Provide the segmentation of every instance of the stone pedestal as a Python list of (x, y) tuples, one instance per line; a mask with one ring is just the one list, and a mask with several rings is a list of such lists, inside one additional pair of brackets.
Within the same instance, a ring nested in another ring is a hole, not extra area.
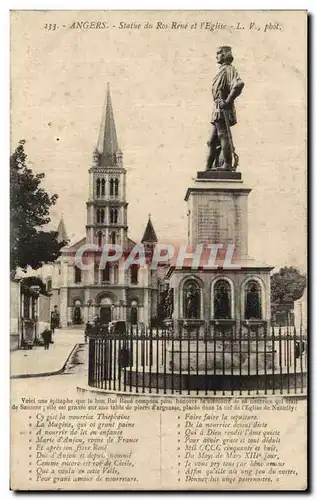
[(191, 339), (195, 338), (204, 339), (205, 337), (207, 324), (205, 320), (195, 319), (186, 319), (182, 320), (178, 320), (178, 328), (179, 336), (183, 339)]
[(272, 370), (274, 359), (274, 355), (271, 342), (259, 341), (258, 342), (245, 340), (241, 341), (235, 340), (208, 340), (205, 342), (200, 340), (184, 342), (175, 340), (173, 344), (169, 341), (167, 349), (167, 366), (169, 372), (185, 372), (193, 374), (215, 374), (217, 375), (243, 372), (244, 373), (254, 374)]
[(228, 171), (218, 170), (208, 170), (204, 171), (201, 171), (197, 172), (197, 180), (213, 180), (211, 181), (220, 180), (237, 180), (241, 181), (242, 177), (241, 173), (239, 172)]
[(199, 244), (205, 244), (216, 243), (221, 244), (225, 247), (229, 244), (234, 244), (236, 256), (244, 258), (248, 255), (248, 209), (247, 200), (251, 189), (244, 187), (241, 177), (241, 173), (236, 172), (218, 171), (198, 172), (193, 185), (188, 188), (185, 198), (188, 204), (189, 225), (188, 229), (189, 233), (189, 246), (194, 248)]
[[(181, 268), (178, 264), (171, 267), (168, 275), (170, 282), (170, 288), (174, 290), (174, 304), (173, 321), (174, 325), (173, 340), (168, 339), (166, 350), (166, 366), (169, 374), (179, 374), (180, 384), (199, 388), (218, 385), (232, 387), (237, 383), (249, 383), (248, 378), (254, 378), (252, 384), (257, 384), (258, 375), (266, 375), (277, 367), (277, 351), (267, 339), (270, 323), (270, 272), (272, 267), (255, 261), (248, 256), (248, 196), (251, 190), (244, 186), (240, 172), (218, 171), (204, 171), (198, 173), (192, 184), (188, 189), (185, 198), (188, 204), (189, 239), (188, 244), (191, 252), (195, 252), (199, 244), (207, 247), (212, 244), (222, 245), (220, 253), (212, 266), (206, 266), (205, 260), (193, 268), (191, 259), (185, 260)], [(188, 282), (194, 284), (199, 294), (199, 310), (197, 319), (186, 319), (187, 312), (185, 305)], [(258, 297), (260, 313), (252, 319), (246, 312), (246, 294), (250, 283), (254, 285)], [(215, 305), (219, 292), (218, 282), (227, 292), (227, 313), (220, 317)], [(229, 246), (234, 253), (232, 261), (224, 259), (224, 251), (230, 251)]]

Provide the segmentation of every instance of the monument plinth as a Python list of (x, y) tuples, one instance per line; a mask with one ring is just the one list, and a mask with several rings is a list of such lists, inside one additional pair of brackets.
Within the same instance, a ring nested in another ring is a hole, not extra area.
[(197, 174), (197, 180), (236, 180), (241, 181), (242, 176), (240, 172), (238, 172), (230, 170), (226, 171), (226, 170), (216, 170), (209, 169), (211, 170), (198, 171)]
[[(245, 186), (240, 172), (226, 171), (207, 171), (198, 173), (185, 195), (188, 208), (188, 246), (193, 253), (203, 244), (204, 251), (213, 244), (219, 246), (218, 253), (223, 255), (211, 266), (206, 266), (206, 259), (201, 261), (197, 269), (192, 266), (192, 260), (184, 261), (182, 268), (172, 265), (169, 272), (170, 286), (174, 291), (174, 304), (173, 315), (174, 331), (177, 336), (190, 336), (194, 329), (200, 340), (204, 338), (205, 332), (213, 337), (218, 335), (235, 337), (240, 330), (244, 334), (256, 328), (259, 336), (264, 335), (270, 325), (270, 272), (273, 267), (257, 262), (248, 256), (248, 199), (251, 189)], [(228, 260), (223, 258), (229, 251), (233, 258)]]
[(204, 172), (198, 172), (193, 184), (188, 189), (185, 197), (188, 207), (188, 245), (195, 248), (198, 244), (221, 244), (225, 247), (229, 245), (235, 245), (235, 252), (237, 257), (246, 258), (248, 254), (248, 196), (251, 190), (243, 185), (241, 173), (236, 172), (214, 171), (208, 171)]
[(215, 374), (223, 375), (225, 368), (234, 371), (254, 366), (263, 371), (274, 364), (274, 352), (265, 340), (270, 327), (270, 273), (272, 266), (259, 263), (248, 256), (248, 199), (251, 189), (244, 184), (241, 172), (237, 171), (239, 160), (233, 142), (231, 127), (237, 123), (234, 101), (241, 93), (244, 85), (237, 72), (231, 64), (233, 59), (230, 47), (219, 47), (217, 54), (217, 61), (220, 67), (213, 81), (212, 90), (214, 105), (211, 122), (212, 126), (206, 170), (199, 171), (185, 194), (188, 210), (188, 246), (193, 254), (213, 248), (215, 252), (231, 253), (232, 259), (223, 258), (223, 254), (211, 265), (206, 265), (206, 260), (200, 259), (199, 263), (187, 260), (181, 265), (171, 265), (168, 274), (170, 290), (173, 294), (173, 312), (169, 311), (168, 317), (173, 323), (174, 338), (171, 346), (167, 345), (168, 361), (174, 371), (196, 371), (199, 379), (199, 372), (205, 367), (206, 373), (210, 370)]

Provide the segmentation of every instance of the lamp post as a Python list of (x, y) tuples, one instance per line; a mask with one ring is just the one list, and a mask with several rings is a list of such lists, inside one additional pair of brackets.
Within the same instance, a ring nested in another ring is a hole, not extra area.
[(123, 300), (120, 300), (119, 303), (119, 317), (120, 315), (119, 319), (123, 320), (127, 319), (125, 317), (124, 311), (124, 308), (125, 304)]
[(90, 298), (87, 302), (88, 310), (88, 316), (87, 320), (89, 324), (91, 321), (91, 307), (93, 303), (93, 302)]
[[(29, 288), (33, 291), (34, 295), (34, 296), (32, 296), (32, 318), (34, 322), (34, 341), (35, 343), (38, 339), (38, 330), (39, 310), (39, 301), (38, 301), (40, 293), (40, 286), (36, 285), (33, 285)], [(34, 303), (33, 301), (33, 297), (34, 297)], [(35, 306), (33, 310), (33, 305)]]
[(114, 319), (119, 320), (121, 319), (120, 316), (120, 300), (117, 300), (115, 304), (116, 314), (116, 318)]

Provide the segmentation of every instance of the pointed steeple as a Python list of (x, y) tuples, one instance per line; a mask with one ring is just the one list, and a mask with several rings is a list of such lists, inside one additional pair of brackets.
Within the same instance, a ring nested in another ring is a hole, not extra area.
[(97, 149), (94, 153), (95, 157), (99, 152), (99, 166), (115, 166), (117, 163), (117, 156), (122, 154), (119, 149), (116, 131), (114, 116), (112, 105), (110, 90), (109, 84), (107, 84), (107, 91), (106, 102), (104, 107), (98, 142)]
[(62, 213), (61, 217), (57, 230), (58, 233), (57, 240), (60, 244), (63, 240), (64, 241), (68, 242), (69, 240), (66, 230), (65, 223), (63, 218), (63, 214)]
[(141, 243), (157, 243), (158, 241), (151, 219), (151, 214), (149, 214), (149, 218), (147, 224)]

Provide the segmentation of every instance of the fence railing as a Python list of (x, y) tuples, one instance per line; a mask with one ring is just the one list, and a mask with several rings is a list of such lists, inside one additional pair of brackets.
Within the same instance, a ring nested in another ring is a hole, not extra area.
[(172, 332), (161, 329), (149, 329), (140, 333), (136, 327), (121, 335), (89, 335), (89, 353), (88, 384), (94, 387), (111, 391), (140, 393), (213, 395), (220, 394), (302, 394), (306, 392), (307, 378), (307, 337), (302, 331), (296, 332), (295, 328), (273, 328), (263, 333), (257, 328), (240, 331), (225, 330), (216, 336), (212, 336), (207, 332), (203, 335), (175, 336)]

